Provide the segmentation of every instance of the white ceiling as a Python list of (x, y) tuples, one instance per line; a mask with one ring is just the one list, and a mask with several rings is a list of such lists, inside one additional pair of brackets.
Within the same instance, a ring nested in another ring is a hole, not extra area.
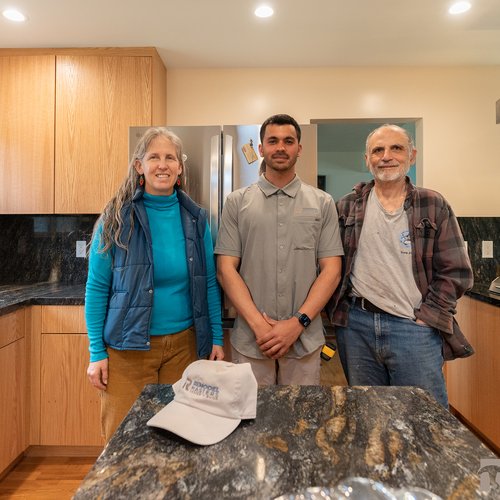
[(257, 19), (252, 12), (261, 1), (256, 0), (0, 0), (0, 10), (9, 7), (18, 7), (30, 18), (26, 24), (12, 24), (0, 16), (0, 47), (7, 48), (51, 47), (156, 46), (168, 68), (216, 67), (221, 68), (252, 67), (388, 66), (403, 65), (500, 65), (500, 0), (470, 0), (474, 5), (467, 14), (451, 17), (446, 10), (453, 0), (263, 0), (274, 7), (275, 15), (269, 19)]

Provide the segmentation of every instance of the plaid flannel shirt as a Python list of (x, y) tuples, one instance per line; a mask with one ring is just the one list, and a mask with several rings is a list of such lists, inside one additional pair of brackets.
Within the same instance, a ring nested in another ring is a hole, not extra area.
[[(415, 187), (407, 177), (407, 195), (403, 204), (408, 217), (413, 259), (413, 273), (416, 284), (422, 295), (422, 303), (419, 309), (415, 311), (415, 316), (430, 326), (438, 329), (443, 338), (443, 355), (446, 360), (469, 356), (474, 352), (461, 331), (454, 317), (457, 301), (473, 284), (473, 274), (463, 238), (458, 222), (450, 206), (441, 194), (428, 189)], [(364, 220), (368, 196), (374, 185), (373, 179), (370, 183), (362, 182), (353, 187), (353, 191), (340, 199), (337, 203), (340, 230), (344, 248), (343, 271), (341, 283), (325, 308), (333, 325), (347, 326), (350, 303), (348, 297), (350, 290), (350, 276)]]

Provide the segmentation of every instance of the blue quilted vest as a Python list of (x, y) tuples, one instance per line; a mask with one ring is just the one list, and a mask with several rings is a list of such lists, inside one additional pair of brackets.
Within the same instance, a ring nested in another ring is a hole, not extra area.
[[(149, 350), (150, 346), (149, 328), (151, 317), (154, 291), (152, 242), (148, 220), (142, 197), (143, 190), (138, 188), (131, 203), (122, 208), (123, 227), (122, 237), (125, 241), (130, 231), (130, 215), (133, 210), (134, 228), (129, 241), (127, 251), (115, 245), (112, 269), (112, 286), (104, 328), (104, 340), (107, 345), (118, 350)], [(213, 342), (208, 310), (206, 257), (204, 243), (204, 236), (206, 225), (206, 211), (196, 204), (181, 190), (176, 190), (180, 206), (181, 221), (185, 237), (192, 307), (197, 344), (197, 353), (200, 358), (207, 357), (211, 352)]]

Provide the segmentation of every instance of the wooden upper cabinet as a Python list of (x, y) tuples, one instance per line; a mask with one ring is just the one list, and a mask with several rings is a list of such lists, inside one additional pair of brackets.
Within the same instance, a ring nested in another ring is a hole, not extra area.
[(25, 213), (100, 213), (126, 175), (128, 164), (128, 131), (130, 126), (143, 126), (164, 124), (166, 120), (166, 70), (156, 50), (147, 48), (0, 49), (0, 213), (20, 214)]
[[(58, 55), (56, 63), (56, 125), (55, 148), (55, 213), (100, 213), (127, 174), (128, 161), (128, 134), (130, 126), (139, 125), (145, 126), (153, 124), (154, 97), (164, 106), (164, 99), (161, 95), (161, 77), (158, 85), (154, 57), (124, 56)], [(163, 85), (163, 94), (167, 91)]]
[(53, 213), (54, 209), (54, 121), (55, 55), (7, 55), (0, 54), (0, 213), (6, 214)]

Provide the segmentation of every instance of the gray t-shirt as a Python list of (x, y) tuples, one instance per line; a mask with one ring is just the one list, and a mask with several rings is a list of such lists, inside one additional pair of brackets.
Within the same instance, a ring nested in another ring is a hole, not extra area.
[[(215, 253), (241, 258), (239, 272), (249, 290), (253, 300), (259, 310), (278, 320), (288, 319), (302, 306), (318, 273), (318, 259), (343, 255), (335, 203), (329, 194), (301, 182), (297, 176), (285, 187), (279, 188), (269, 183), (262, 174), (257, 183), (231, 193), (225, 200)], [(286, 357), (299, 358), (314, 351), (325, 342), (321, 317), (317, 316), (290, 349)], [(231, 342), (235, 349), (248, 357), (264, 358), (256, 343), (254, 334), (244, 319), (237, 317), (231, 336)]]
[(392, 213), (387, 212), (379, 201), (373, 188), (368, 197), (366, 213), (350, 278), (354, 294), (365, 298), (388, 313), (404, 318), (415, 319), (414, 310), (420, 307), (422, 296), (416, 285), (412, 269), (412, 249), (409, 231), (409, 224), (407, 215), (402, 206), (399, 210)]

